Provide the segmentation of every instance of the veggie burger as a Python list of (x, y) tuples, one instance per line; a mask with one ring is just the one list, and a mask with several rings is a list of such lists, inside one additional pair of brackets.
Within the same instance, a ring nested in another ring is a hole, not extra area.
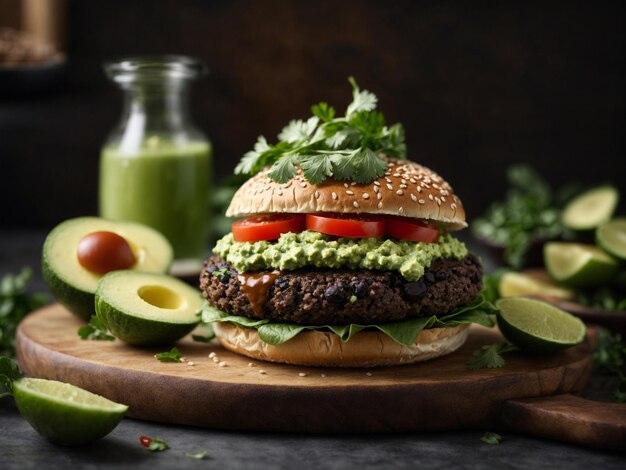
[(464, 343), (471, 322), (492, 326), (491, 305), (481, 297), (482, 268), (477, 258), (450, 232), (467, 227), (463, 205), (451, 187), (440, 175), (423, 166), (405, 159), (404, 133), (399, 123), (387, 128), (382, 114), (376, 111), (377, 98), (350, 79), (354, 96), (343, 117), (335, 117), (335, 110), (324, 102), (312, 107), (314, 116), (306, 121), (292, 121), (279, 135), (279, 143), (271, 145), (261, 136), (254, 149), (245, 155), (235, 172), (252, 175), (235, 194), (225, 215), (244, 218), (233, 223), (231, 232), (218, 241), (200, 276), (200, 287), (206, 300), (201, 317), (212, 324), (217, 337), (225, 348), (256, 359), (300, 365), (362, 367), (403, 364), (431, 359), (454, 351)]

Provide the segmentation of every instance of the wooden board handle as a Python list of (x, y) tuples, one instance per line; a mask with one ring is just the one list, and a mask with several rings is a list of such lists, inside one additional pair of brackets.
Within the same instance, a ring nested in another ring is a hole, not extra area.
[(554, 396), (508, 400), (503, 403), (501, 416), (504, 425), (511, 430), (582, 445), (624, 451), (626, 447), (626, 404), (607, 403), (588, 400), (571, 394), (563, 394)]

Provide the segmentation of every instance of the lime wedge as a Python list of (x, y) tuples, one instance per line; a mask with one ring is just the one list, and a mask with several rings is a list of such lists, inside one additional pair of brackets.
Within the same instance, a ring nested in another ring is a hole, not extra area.
[(603, 251), (592, 245), (561, 242), (549, 242), (544, 247), (544, 263), (551, 276), (557, 281), (565, 285), (577, 287), (591, 287), (601, 285), (609, 281), (617, 271), (618, 266), (617, 262)]
[(596, 240), (598, 245), (608, 253), (622, 260), (626, 260), (626, 218), (618, 218), (603, 224), (598, 227), (596, 231)]
[(13, 382), (13, 391), (15, 402), (19, 411), (35, 430), (54, 443), (64, 445), (77, 445), (89, 443), (105, 436), (115, 428), (129, 407), (114, 402), (73, 385), (52, 380), (29, 378), (23, 378)]
[(502, 297), (507, 297), (531, 295), (537, 295), (553, 297), (563, 299), (572, 299), (576, 296), (573, 290), (557, 286), (549, 280), (544, 280), (527, 274), (514, 272), (508, 272), (502, 275), (499, 285), (499, 292)]
[(549, 353), (573, 346), (582, 342), (586, 333), (586, 327), (580, 319), (547, 303), (538, 300), (521, 297), (500, 298), (495, 304), (500, 310), (498, 317), (498, 325), (501, 331), (506, 338), (521, 349), (531, 352), (540, 353)]
[(616, 188), (612, 186), (602, 186), (587, 191), (573, 199), (564, 209), (562, 215), (562, 220), (565, 226), (574, 230), (586, 230), (595, 228), (610, 219), (617, 205), (619, 198), (619, 194)]

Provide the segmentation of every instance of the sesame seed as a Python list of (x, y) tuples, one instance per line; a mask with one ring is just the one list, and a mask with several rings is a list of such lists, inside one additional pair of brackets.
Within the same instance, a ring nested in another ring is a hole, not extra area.
[(227, 363), (223, 361), (219, 363), (219, 367), (226, 367), (227, 365)]
[(336, 192), (332, 192), (332, 197), (335, 201), (336, 200), (338, 199), (338, 196)]
[(350, 188), (349, 187), (348, 183), (344, 183), (344, 187), (346, 188)]
[(303, 189), (304, 188), (308, 185), (304, 182), (301, 182), (300, 185)]
[(441, 204), (441, 200), (437, 197), (435, 197), (435, 200), (440, 207)]
[(441, 196), (441, 200), (442, 202), (446, 202), (446, 198), (443, 196)]
[(385, 176), (385, 181), (386, 179), (387, 183), (391, 183), (392, 181), (390, 178), (386, 177)]
[(215, 352), (211, 352), (208, 356), (210, 358), (212, 358), (216, 356), (216, 353)]
[(399, 195), (403, 195), (404, 193), (405, 192), (401, 189), (400, 189), (396, 191), (396, 194)]
[(368, 193), (363, 193), (362, 195), (363, 199), (367, 199), (366, 200), (370, 198), (368, 197), (370, 197)]
[(373, 374), (371, 372), (367, 372), (366, 375), (366, 376), (371, 377)]
[(390, 184), (388, 184), (386, 185), (389, 190), (393, 190), (393, 186)]
[(375, 193), (378, 193), (380, 189), (378, 186), (374, 186), (373, 189)]
[(212, 358), (213, 362), (217, 363), (219, 362), (219, 358), (216, 356), (215, 356)]
[(266, 373), (266, 371), (264, 370), (259, 370), (259, 374), (265, 375)]
[(247, 365), (249, 366), (247, 367), (254, 367), (254, 364), (251, 362), (250, 361)]
[(411, 199), (415, 202), (416, 200), (417, 202), (417, 197), (413, 194), (410, 194)]
[(418, 203), (423, 205), (424, 203), (425, 205), (425, 201), (424, 199), (420, 199), (419, 198)]
[(453, 203), (449, 206), (453, 209), (456, 209), (457, 207), (458, 206), (454, 203)]
[(373, 185), (374, 184), (376, 186), (380, 186), (381, 183), (378, 181), (374, 181)]
[(412, 177), (408, 180), (412, 183), (414, 184), (418, 181), (414, 178)]
[(396, 172), (396, 173), (393, 174), (393, 176), (397, 178), (401, 176), (400, 174)]
[(383, 205), (382, 202), (379, 202), (377, 206), (379, 209), (382, 209)]
[(350, 190), (348, 190), (347, 189), (346, 194), (350, 195), (354, 195), (354, 192)]
[(306, 373), (300, 372), (298, 375), (301, 377), (306, 377), (307, 375)]
[(359, 208), (359, 205), (357, 201), (353, 201), (353, 205), (355, 208)]
[(422, 188), (421, 186), (417, 186), (417, 190), (419, 194), (420, 193), (422, 192)]
[(398, 208), (399, 212), (399, 213), (403, 213), (404, 211), (403, 207), (402, 206)]
[(325, 376), (327, 375), (322, 373), (321, 376), (323, 378), (327, 377)]
[(351, 186), (355, 186), (357, 183), (356, 182), (352, 182), (351, 185)]
[(377, 199), (380, 200), (382, 199), (382, 193), (377, 193)]
[(429, 194), (428, 196), (429, 200), (433, 201), (433, 199), (434, 199), (432, 194)]
[(190, 361), (187, 363), (189, 366), (194, 366), (195, 364), (194, 362)]
[(400, 185), (400, 188), (403, 189), (407, 188), (407, 185), (403, 183), (403, 184)]

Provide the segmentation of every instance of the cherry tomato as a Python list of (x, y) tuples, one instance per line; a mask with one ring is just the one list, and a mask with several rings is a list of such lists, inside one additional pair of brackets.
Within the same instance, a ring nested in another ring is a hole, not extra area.
[(141, 445), (144, 447), (148, 448), (150, 445), (152, 441), (153, 440), (149, 437), (141, 435), (139, 439)]
[(385, 218), (385, 231), (386, 235), (396, 238), (416, 242), (422, 242), (433, 243), (437, 242), (439, 236), (439, 232), (438, 228), (429, 225), (417, 219), (394, 217)]
[(371, 216), (356, 214), (348, 214), (344, 215), (338, 214), (306, 214), (306, 228), (315, 231), (331, 235), (358, 238), (381, 237), (385, 234), (384, 222), (382, 219)]
[(279, 238), (281, 234), (289, 232), (300, 232), (304, 230), (305, 226), (305, 219), (303, 215), (297, 214), (267, 214), (269, 215), (253, 216), (234, 222), (231, 226), (234, 240), (238, 242), (252, 242), (264, 240), (275, 240)]
[(77, 248), (77, 257), (80, 264), (88, 270), (96, 273), (103, 274), (113, 270), (126, 269), (132, 266), (137, 261), (126, 239), (117, 234), (109, 231), (96, 231), (88, 234), (79, 241)]

